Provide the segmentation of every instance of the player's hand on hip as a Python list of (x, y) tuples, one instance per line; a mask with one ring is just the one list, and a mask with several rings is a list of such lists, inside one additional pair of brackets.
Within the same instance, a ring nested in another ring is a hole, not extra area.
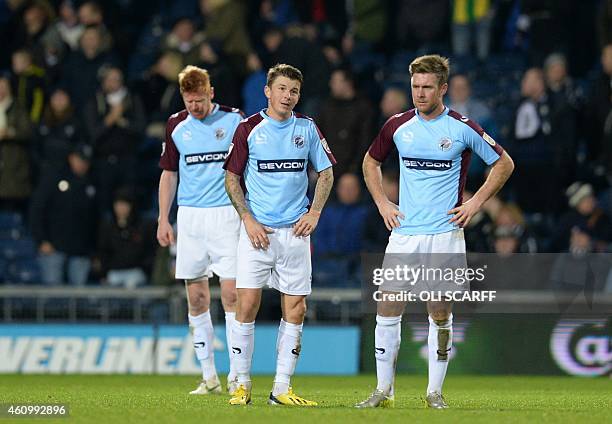
[(171, 225), (167, 220), (162, 220), (164, 221), (159, 221), (157, 231), (157, 239), (159, 243), (162, 247), (166, 247), (170, 245), (175, 244), (175, 238), (173, 229)]
[(269, 228), (264, 226), (256, 220), (252, 215), (248, 214), (244, 214), (243, 219), (245, 229), (253, 247), (256, 249), (261, 249), (266, 250), (269, 246), (270, 242), (267, 234), (273, 233), (273, 230)]
[(310, 210), (300, 218), (293, 228), (293, 233), (296, 237), (307, 236), (313, 233), (318, 223), (319, 218), (321, 213), (317, 211)]
[(448, 221), (455, 224), (461, 228), (465, 228), (469, 223), (474, 215), (479, 211), (480, 207), (477, 202), (475, 202), (471, 199), (461, 205), (450, 210), (448, 214), (454, 216)]
[(382, 217), (387, 228), (390, 231), (401, 226), (399, 219), (405, 219), (404, 215), (400, 211), (398, 206), (392, 202), (386, 200), (386, 202), (378, 206), (379, 212)]

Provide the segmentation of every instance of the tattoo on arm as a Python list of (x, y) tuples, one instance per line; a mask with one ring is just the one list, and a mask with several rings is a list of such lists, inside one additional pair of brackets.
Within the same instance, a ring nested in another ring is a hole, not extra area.
[(240, 184), (240, 176), (239, 176), (228, 171), (227, 170), (225, 178), (225, 188), (228, 195), (241, 220), (243, 215), (250, 212), (247, 206), (243, 190)]
[(333, 171), (331, 167), (320, 172), (316, 184), (314, 197), (311, 209), (316, 211), (321, 212), (327, 200), (332, 188), (334, 179), (333, 175)]

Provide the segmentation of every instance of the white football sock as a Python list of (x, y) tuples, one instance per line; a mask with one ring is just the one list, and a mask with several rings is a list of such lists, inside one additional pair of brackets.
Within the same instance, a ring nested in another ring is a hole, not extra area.
[(394, 380), (397, 358), (401, 341), (401, 316), (391, 317), (384, 317), (377, 314), (376, 319), (377, 324), (375, 330), (375, 354), (377, 374), (377, 390), (380, 390), (390, 395), (394, 395)]
[(448, 320), (441, 323), (437, 323), (429, 316), (428, 353), (428, 361), (429, 381), (427, 389), (427, 394), (434, 392), (442, 393), (442, 387), (448, 366), (448, 361), (452, 344), (452, 329), (453, 315), (450, 314)]
[(303, 324), (294, 324), (286, 322), (281, 318), (277, 341), (277, 361), (276, 374), (274, 379), (273, 394), (275, 396), (283, 393), (287, 393), (290, 385), (290, 379), (295, 370), (301, 348), (301, 337)]
[(194, 349), (201, 366), (203, 379), (207, 381), (212, 378), (216, 377), (217, 375), (214, 359), (214, 350), (213, 346), (214, 340), (214, 332), (209, 310), (199, 315), (195, 316), (189, 314), (188, 317), (189, 324), (193, 331), (192, 333)]
[(238, 382), (248, 388), (249, 388), (251, 384), (250, 369), (251, 371), (252, 358), (254, 347), (254, 337), (255, 321), (248, 323), (242, 323), (236, 320), (234, 320), (231, 337), (232, 344), (231, 349), (233, 357), (233, 364), (238, 378)]
[(234, 380), (237, 374), (236, 373), (235, 368), (233, 364), (233, 360), (231, 340), (232, 327), (235, 320), (235, 312), (225, 312), (226, 336), (226, 341), (229, 358), (229, 371), (227, 379), (230, 381)]

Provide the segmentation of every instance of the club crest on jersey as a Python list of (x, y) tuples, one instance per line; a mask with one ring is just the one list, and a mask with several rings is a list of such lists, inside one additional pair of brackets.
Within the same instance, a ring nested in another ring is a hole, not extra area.
[(187, 130), (183, 133), (182, 137), (184, 141), (188, 141), (192, 139), (192, 135), (191, 131)]
[(324, 150), (326, 153), (331, 155), (332, 154), (328, 144), (325, 138), (324, 138), (320, 140)]
[(304, 138), (302, 135), (298, 135), (293, 138), (293, 142), (296, 148), (303, 148), (304, 146)]
[(495, 146), (496, 144), (495, 140), (485, 132), (484, 132), (482, 137), (486, 142), (492, 146)]
[(446, 151), (450, 149), (453, 143), (451, 139), (447, 137), (442, 137), (444, 138), (440, 139), (438, 143), (439, 147), (442, 151)]
[(226, 130), (223, 128), (217, 128), (215, 131), (215, 136), (217, 140), (220, 140), (224, 138), (226, 134)]

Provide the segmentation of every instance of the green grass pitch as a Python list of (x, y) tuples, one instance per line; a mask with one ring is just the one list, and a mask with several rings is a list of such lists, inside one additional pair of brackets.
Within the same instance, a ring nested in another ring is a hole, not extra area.
[(491, 376), (449, 376), (445, 384), (445, 396), (451, 408), (443, 411), (426, 409), (421, 399), (426, 386), (426, 378), (421, 376), (399, 376), (396, 381), (396, 408), (390, 409), (356, 410), (351, 406), (367, 396), (375, 384), (375, 376), (340, 377), (298, 376), (292, 380), (296, 393), (319, 402), (319, 407), (307, 408), (269, 406), (265, 403), (272, 383), (272, 376), (259, 376), (254, 378), (253, 403), (247, 407), (229, 406), (227, 395), (203, 396), (191, 396), (186, 393), (197, 386), (197, 378), (186, 376), (123, 376), (0, 375), (0, 403), (64, 403), (69, 405), (70, 418), (29, 420), (22, 418), (11, 421), (0, 417), (0, 422), (15, 422), (114, 423), (215, 423), (247, 424), (252, 423), (323, 424), (329, 422), (348, 423), (389, 423), (432, 422), (456, 423), (541, 422), (559, 423), (592, 422), (597, 423), (610, 422), (612, 412), (612, 382), (609, 378), (589, 379), (566, 377)]

